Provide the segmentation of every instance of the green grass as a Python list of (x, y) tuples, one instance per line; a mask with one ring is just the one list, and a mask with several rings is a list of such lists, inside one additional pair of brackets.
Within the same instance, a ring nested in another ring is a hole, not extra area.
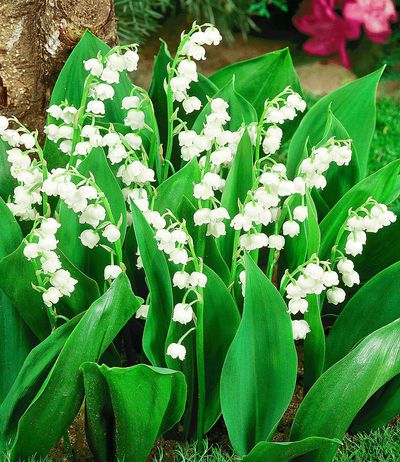
[(368, 433), (362, 433), (351, 437), (346, 436), (334, 462), (398, 462), (400, 459), (400, 423), (395, 426), (388, 426), (378, 430)]

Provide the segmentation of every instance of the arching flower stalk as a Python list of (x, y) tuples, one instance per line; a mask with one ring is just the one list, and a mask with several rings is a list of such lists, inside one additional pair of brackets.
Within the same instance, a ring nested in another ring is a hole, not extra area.
[(218, 45), (222, 39), (218, 30), (211, 24), (198, 25), (194, 23), (188, 34), (182, 33), (181, 40), (174, 58), (172, 62), (167, 68), (167, 78), (164, 84), (167, 100), (167, 115), (168, 131), (167, 144), (164, 158), (165, 162), (164, 173), (164, 179), (168, 176), (173, 145), (174, 125), (176, 118), (176, 110), (174, 113), (174, 101), (182, 103), (183, 110), (188, 114), (201, 108), (201, 102), (196, 96), (189, 96), (188, 91), (192, 82), (197, 82), (198, 80), (196, 61), (205, 60), (205, 50), (204, 45)]

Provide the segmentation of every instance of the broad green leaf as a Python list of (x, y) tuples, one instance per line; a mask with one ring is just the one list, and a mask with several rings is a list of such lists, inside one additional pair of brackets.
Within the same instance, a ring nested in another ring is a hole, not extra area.
[(134, 203), (131, 202), (134, 229), (143, 264), (149, 290), (150, 298), (150, 306), (145, 326), (143, 337), (143, 348), (144, 352), (152, 364), (158, 366), (165, 366), (165, 342), (172, 315), (173, 303), (172, 284), (165, 255), (159, 250), (154, 236), (154, 232), (143, 215)]
[(28, 355), (13, 384), (5, 399), (0, 407), (0, 451), (13, 441), (19, 420), (36, 395), (39, 390), (67, 339), (83, 315), (78, 315), (57, 329), (42, 342), (37, 345)]
[[(238, 130), (243, 124), (248, 125), (257, 122), (257, 115), (253, 106), (237, 91), (236, 86), (237, 81), (233, 76), (214, 96), (214, 98), (223, 98), (229, 105), (228, 112), (231, 118), (223, 128), (233, 131)], [(198, 115), (193, 125), (193, 129), (199, 134), (203, 128), (207, 116), (211, 111), (211, 102), (208, 102)]]
[[(333, 206), (348, 190), (362, 178), (360, 170), (357, 151), (355, 146), (352, 146), (352, 157), (348, 166), (338, 166), (332, 162), (329, 169), (326, 173), (327, 186), (322, 191), (318, 191), (322, 199), (329, 208)], [(330, 138), (334, 137), (338, 140), (346, 140), (351, 138), (348, 133), (341, 123), (329, 109), (327, 121), (323, 138), (319, 144), (321, 145), (327, 142)]]
[(400, 414), (400, 373), (374, 394), (368, 401), (357, 415), (350, 428), (352, 433), (365, 432), (371, 431), (388, 424), (391, 420)]
[(23, 236), (20, 228), (16, 220), (4, 201), (0, 197), (0, 226), (2, 231), (0, 238), (0, 259), (8, 255), (14, 251), (20, 244)]
[(11, 453), (11, 459), (26, 458), (34, 454), (45, 456), (53, 446), (61, 437), (73, 420), (80, 408), (84, 393), (82, 380), (80, 374), (80, 366), (85, 362), (97, 361), (121, 329), (133, 315), (140, 305), (140, 301), (133, 295), (129, 281), (125, 274), (121, 274), (112, 284), (108, 291), (91, 305), (67, 340), (48, 376), (35, 397), (20, 419), (16, 436)]
[(273, 98), (288, 86), (291, 86), (293, 90), (301, 93), (301, 89), (298, 77), (294, 68), (289, 50), (287, 48), (276, 51), (251, 59), (235, 63), (219, 70), (210, 76), (210, 80), (221, 89), (235, 77), (236, 88), (238, 92), (252, 104), (256, 110), (259, 118), (263, 112), (265, 100)]
[(389, 204), (393, 199), (397, 191), (398, 178), (400, 167), (400, 160), (395, 160), (378, 171), (372, 174), (351, 188), (336, 204), (321, 222), (320, 227), (322, 237), (319, 257), (324, 258), (328, 257), (332, 246), (333, 246), (338, 233), (348, 216), (349, 209), (360, 207), (368, 198), (372, 197), (379, 202)]
[(8, 160), (6, 151), (11, 148), (0, 138), (0, 197), (6, 202), (7, 198), (13, 194), (14, 189), (17, 185), (16, 180), (12, 176), (10, 172), (11, 165)]
[(158, 211), (162, 214), (169, 210), (173, 211), (174, 215), (178, 215), (185, 196), (191, 203), (197, 203), (193, 196), (193, 192), (194, 184), (200, 182), (200, 169), (196, 158), (194, 158), (181, 169), (158, 186), (155, 198), (154, 209)]
[(337, 447), (341, 444), (341, 440), (316, 437), (309, 437), (299, 441), (287, 442), (269, 442), (265, 441), (258, 443), (248, 455), (243, 458), (243, 462), (265, 462), (269, 461), (274, 462), (289, 462), (295, 460), (295, 458), (303, 456), (313, 452), (321, 448), (331, 448), (337, 450)]
[(400, 293), (398, 289), (398, 285), (400, 277), (400, 261), (387, 268), (368, 281), (348, 302), (336, 320), (330, 332), (327, 340), (326, 363), (325, 368), (330, 367), (350, 352), (355, 345), (372, 332), (392, 322), (400, 317)]
[[(221, 206), (226, 208), (232, 219), (239, 211), (238, 202), (244, 203), (248, 192), (253, 186), (253, 147), (247, 130), (245, 130), (241, 139), (231, 167), (227, 177), (221, 200)], [(235, 235), (235, 231), (231, 226), (226, 226), (226, 236), (222, 239), (218, 241), (221, 253), (228, 265), (231, 265)]]
[(0, 335), (2, 340), (0, 344), (0, 368), (1, 372), (0, 391), (0, 403), (2, 402), (10, 389), (23, 364), (25, 359), (35, 344), (34, 336), (19, 314), (17, 310), (12, 306), (11, 302), (4, 292), (0, 289)]
[(203, 292), (204, 302), (203, 325), (204, 323), (204, 349), (206, 392), (205, 421), (205, 432), (209, 431), (217, 420), (221, 413), (220, 396), (220, 389), (221, 373), (228, 349), (234, 338), (240, 322), (239, 312), (235, 302), (225, 284), (215, 272), (206, 266), (204, 266), (204, 273), (207, 277), (207, 283)]
[[(101, 285), (104, 281), (104, 269), (106, 265), (110, 264), (110, 254), (105, 249), (98, 247), (91, 249), (83, 246), (79, 238), (82, 231), (88, 227), (87, 225), (81, 225), (77, 214), (62, 201), (59, 202), (59, 214), (61, 226), (57, 234), (59, 241), (58, 246), (73, 263), (82, 271), (94, 279)], [(126, 208), (124, 199), (120, 188), (107, 162), (103, 148), (97, 148), (92, 150), (88, 156), (79, 166), (78, 171), (86, 177), (93, 176), (97, 184), (104, 194), (110, 206), (115, 224), (118, 224), (122, 220), (119, 228), (121, 233), (121, 241), (123, 242), (126, 231)], [(100, 243), (110, 246), (114, 246), (104, 238), (101, 238)], [(106, 220), (110, 221), (108, 215), (106, 215)]]
[(247, 254), (245, 263), (246, 273), (245, 299), (243, 317), (236, 335), (229, 349), (222, 372), (221, 385), (221, 399), (222, 411), (232, 445), (241, 457), (246, 454), (258, 443), (271, 437), (276, 426), (290, 402), (294, 389), (297, 371), (297, 357), (293, 339), (291, 322), (286, 305), (277, 290)]
[[(400, 373), (400, 319), (399, 319), (369, 335), (347, 355), (325, 372), (317, 381), (305, 397), (300, 406), (292, 426), (291, 439), (297, 440), (312, 436), (317, 436), (331, 438), (342, 438), (356, 415), (369, 398), (386, 383)], [(307, 462), (331, 462), (334, 456), (335, 449), (322, 448), (312, 454), (307, 455), (303, 460)]]
[(140, 364), (129, 368), (110, 368), (92, 363), (85, 363), (83, 367), (86, 401), (87, 431), (92, 449), (98, 461), (107, 462), (115, 458), (137, 462), (145, 462), (154, 444), (157, 437), (177, 423), (181, 417), (184, 410), (186, 397), (186, 386), (183, 374), (169, 369), (163, 369)]
[[(372, 332), (400, 318), (400, 295), (397, 289), (400, 275), (400, 263), (395, 263), (378, 274), (370, 280), (350, 299), (337, 319), (327, 339), (326, 369), (350, 352), (355, 345)], [(400, 389), (395, 386), (400, 382), (398, 378), (390, 382), (375, 394), (362, 410), (353, 427), (360, 431), (367, 431), (385, 424), (400, 411)]]
[[(35, 273), (35, 268), (33, 262), (27, 260), (23, 253), (25, 244), (23, 241), (14, 252), (0, 260), (0, 287), (8, 296), (22, 318), (30, 328), (37, 338), (41, 340), (45, 338), (50, 332), (50, 326), (46, 312), (46, 308), (43, 302), (41, 295), (33, 289), (32, 284), (37, 284)], [(60, 251), (58, 251), (62, 267), (70, 272), (72, 277), (78, 281), (75, 287), (75, 290), (70, 297), (63, 297), (58, 306), (58, 313), (66, 316), (71, 317), (87, 309), (91, 302), (98, 297), (99, 292), (96, 282), (89, 278), (73, 265), (67, 257)]]
[(317, 102), (303, 118), (290, 143), (287, 163), (288, 173), (291, 177), (295, 175), (307, 137), (313, 147), (322, 139), (327, 112), (330, 108), (335, 116), (341, 123), (351, 138), (357, 154), (361, 177), (365, 177), (367, 173), (367, 168), (370, 146), (375, 127), (375, 102), (377, 86), (383, 70), (379, 69), (373, 73), (352, 82), (332, 92)]

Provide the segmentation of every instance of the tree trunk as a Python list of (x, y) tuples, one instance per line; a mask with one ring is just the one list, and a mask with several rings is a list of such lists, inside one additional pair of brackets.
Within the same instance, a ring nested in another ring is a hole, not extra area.
[(86, 29), (88, 29), (112, 46), (116, 44), (117, 39), (113, 0), (0, 0), (1, 27), (0, 32), (0, 114), (8, 116), (14, 115), (31, 129), (42, 128), (45, 120), (45, 110), (48, 104), (53, 86), (65, 60)]

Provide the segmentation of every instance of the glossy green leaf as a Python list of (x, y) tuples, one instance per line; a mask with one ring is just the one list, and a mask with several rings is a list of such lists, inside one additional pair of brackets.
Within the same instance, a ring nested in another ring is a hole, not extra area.
[[(32, 284), (37, 284), (35, 273), (35, 268), (33, 262), (27, 260), (23, 253), (25, 244), (23, 241), (14, 252), (0, 260), (0, 287), (8, 296), (22, 318), (30, 328), (37, 338), (41, 340), (45, 338), (50, 332), (50, 326), (43, 301), (41, 295), (33, 289)], [(78, 281), (75, 287), (75, 290), (70, 297), (63, 297), (60, 302), (58, 311), (65, 316), (71, 317), (86, 309), (98, 296), (99, 292), (96, 282), (89, 278), (74, 266), (59, 250), (58, 252), (63, 268), (69, 271), (72, 277)]]
[(0, 344), (0, 368), (1, 372), (0, 391), (0, 403), (3, 401), (11, 387), (28, 354), (35, 344), (35, 340), (33, 334), (18, 313), (18, 311), (12, 306), (11, 302), (4, 292), (0, 289), (0, 336), (2, 340)]
[(371, 431), (388, 424), (391, 420), (400, 414), (400, 374), (399, 374), (388, 382), (388, 383), (376, 392), (367, 402), (357, 415), (350, 428), (351, 433), (366, 432)]
[(83, 315), (78, 315), (57, 329), (42, 342), (37, 345), (29, 354), (23, 364), (8, 394), (0, 407), (0, 451), (5, 449), (12, 442), (17, 430), (19, 420), (38, 392), (67, 339)]
[(271, 437), (276, 426), (290, 402), (294, 389), (297, 371), (297, 357), (293, 339), (291, 322), (286, 305), (277, 290), (250, 257), (246, 254), (246, 282), (243, 318), (226, 357), (221, 380), (221, 402), (223, 414), (233, 448), (242, 456), (249, 453), (256, 444)]
[(23, 236), (20, 228), (16, 220), (4, 201), (0, 197), (0, 226), (2, 231), (0, 238), (0, 259), (8, 255), (14, 251), (20, 244)]
[(196, 157), (189, 162), (185, 166), (159, 185), (156, 191), (156, 196), (154, 205), (154, 209), (158, 211), (162, 214), (169, 210), (170, 210), (176, 215), (178, 215), (185, 196), (192, 204), (197, 202), (193, 195), (194, 184), (200, 182), (200, 177), (201, 173)]
[[(253, 106), (237, 91), (236, 86), (237, 81), (233, 76), (214, 96), (214, 98), (223, 98), (229, 105), (228, 113), (230, 114), (231, 119), (224, 127), (224, 129), (228, 129), (232, 131), (236, 131), (244, 124), (248, 125), (257, 121), (257, 114)], [(211, 104), (209, 101), (199, 113), (193, 126), (193, 128), (197, 133), (201, 132), (207, 116), (211, 111)]]
[[(104, 281), (104, 267), (110, 263), (110, 254), (105, 249), (98, 247), (93, 249), (83, 246), (79, 238), (82, 231), (88, 227), (87, 225), (81, 225), (77, 214), (72, 210), (68, 208), (64, 202), (60, 200), (59, 210), (59, 214), (61, 226), (57, 234), (59, 241), (58, 246), (73, 263), (82, 271), (94, 279), (101, 285)], [(120, 229), (122, 243), (124, 239), (126, 231), (126, 205), (120, 188), (107, 162), (103, 148), (97, 148), (92, 150), (86, 159), (79, 165), (78, 170), (81, 174), (87, 177), (93, 174), (96, 183), (103, 192), (109, 204), (116, 224), (122, 219)], [(110, 246), (110, 243), (106, 239), (101, 238), (100, 243)]]
[[(318, 436), (330, 438), (342, 438), (356, 415), (369, 398), (387, 382), (400, 373), (400, 319), (369, 335), (347, 355), (325, 372), (317, 381), (305, 397), (301, 404), (294, 420), (291, 435), (291, 440), (297, 440), (311, 436)], [(305, 456), (303, 460), (307, 462), (331, 462), (335, 454), (335, 449), (322, 448), (312, 454)]]
[(341, 123), (352, 139), (357, 154), (361, 177), (366, 177), (370, 146), (375, 127), (375, 102), (377, 86), (383, 70), (379, 69), (373, 73), (352, 82), (332, 92), (317, 102), (303, 118), (290, 143), (287, 163), (288, 173), (291, 177), (295, 175), (306, 139), (314, 146), (321, 140), (329, 107), (335, 116)]
[(19, 420), (17, 434), (12, 448), (11, 459), (26, 458), (34, 454), (45, 456), (52, 447), (61, 437), (73, 420), (80, 408), (83, 398), (84, 390), (79, 368), (85, 362), (97, 361), (121, 329), (133, 315), (140, 305), (140, 301), (133, 295), (129, 281), (125, 274), (121, 274), (113, 283), (108, 291), (96, 301), (92, 305), (84, 315), (64, 345), (51, 371), (32, 402)]
[[(253, 149), (248, 132), (246, 129), (239, 143), (237, 151), (227, 177), (221, 200), (221, 206), (226, 208), (232, 219), (239, 211), (238, 201), (244, 204), (248, 191), (253, 187)], [(226, 226), (226, 236), (218, 242), (221, 253), (228, 265), (231, 265), (235, 235), (235, 231), (231, 226)]]
[(400, 278), (400, 262), (392, 265), (381, 272), (369, 281), (349, 300), (332, 327), (327, 340), (326, 368), (328, 368), (348, 354), (357, 343), (374, 331), (392, 322), (400, 317), (400, 294), (398, 289), (398, 285)]
[(320, 257), (324, 258), (328, 257), (337, 236), (339, 230), (347, 219), (349, 209), (360, 207), (370, 196), (379, 202), (389, 204), (398, 193), (397, 189), (400, 166), (400, 160), (395, 160), (378, 171), (372, 174), (357, 184), (352, 188), (340, 199), (323, 220), (320, 225), (322, 240), (321, 239)]
[(337, 439), (332, 439), (316, 437), (309, 437), (299, 441), (287, 442), (269, 442), (265, 441), (258, 443), (248, 455), (243, 458), (243, 462), (289, 462), (295, 460), (295, 458), (303, 456), (313, 452), (321, 448), (331, 448), (336, 450), (341, 443), (341, 441)]
[[(327, 344), (326, 369), (350, 352), (353, 347), (365, 337), (374, 331), (400, 318), (400, 295), (397, 289), (400, 276), (400, 263), (395, 263), (378, 274), (370, 280), (350, 299), (337, 319), (328, 337)], [(352, 426), (360, 431), (366, 431), (387, 423), (393, 417), (397, 415), (400, 410), (400, 390), (395, 386), (399, 379), (395, 380), (386, 386), (387, 390), (379, 390), (361, 412), (359, 418)]]
[(11, 148), (0, 138), (0, 197), (6, 201), (8, 197), (12, 195), (15, 187), (17, 186), (16, 180), (12, 176), (10, 172), (11, 163), (8, 160), (8, 158), (6, 151)]
[(235, 77), (236, 88), (238, 92), (252, 104), (260, 117), (264, 108), (264, 103), (266, 99), (272, 99), (289, 85), (296, 91), (301, 93), (301, 89), (298, 77), (295, 71), (289, 51), (286, 47), (285, 49), (280, 50), (265, 54), (261, 56), (232, 64), (219, 70), (210, 76), (210, 80), (221, 89)]
[(165, 366), (165, 342), (172, 315), (173, 303), (172, 284), (166, 258), (162, 251), (159, 250), (154, 236), (154, 232), (143, 215), (134, 203), (131, 202), (134, 229), (147, 280), (150, 296), (150, 306), (145, 326), (143, 337), (143, 349), (146, 355), (152, 364), (158, 366)]
[(137, 462), (143, 462), (147, 459), (157, 437), (177, 423), (181, 417), (185, 406), (186, 394), (186, 386), (183, 374), (169, 369), (162, 369), (140, 364), (129, 368), (110, 368), (92, 363), (85, 363), (83, 368), (86, 399), (87, 433), (92, 449), (97, 460), (101, 462), (107, 462), (115, 458)]

